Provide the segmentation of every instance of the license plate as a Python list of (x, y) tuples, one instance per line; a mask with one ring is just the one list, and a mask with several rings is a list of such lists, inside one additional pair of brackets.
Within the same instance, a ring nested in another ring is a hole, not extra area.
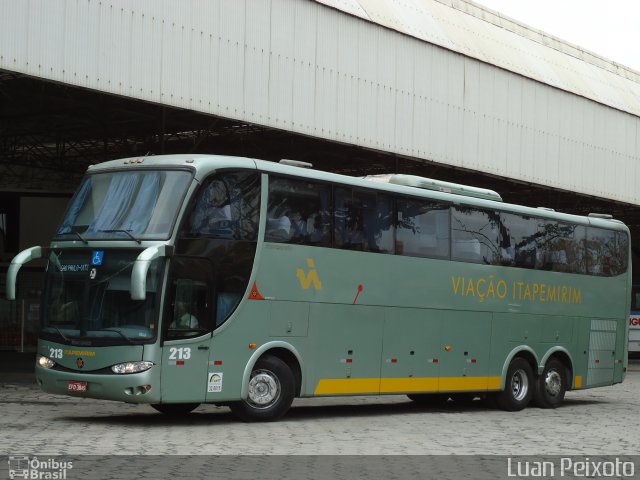
[(77, 392), (86, 392), (87, 390), (87, 382), (79, 381), (69, 381), (68, 384), (68, 391)]

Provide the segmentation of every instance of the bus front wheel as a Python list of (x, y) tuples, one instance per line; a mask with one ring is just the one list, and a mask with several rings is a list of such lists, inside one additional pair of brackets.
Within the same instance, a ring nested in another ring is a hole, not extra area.
[(523, 409), (531, 402), (534, 387), (533, 382), (533, 372), (531, 366), (524, 358), (516, 357), (511, 362), (507, 371), (505, 386), (504, 390), (496, 393), (495, 400), (498, 406), (502, 409), (508, 411), (518, 411)]
[(534, 403), (541, 408), (556, 408), (562, 404), (567, 388), (567, 376), (564, 364), (557, 359), (552, 358), (546, 364), (542, 374), (539, 377), (536, 383), (534, 393)]
[(266, 355), (258, 360), (251, 373), (249, 382), (247, 399), (233, 402), (229, 405), (234, 415), (244, 421), (271, 421), (276, 420), (283, 416), (291, 406), (295, 393), (295, 379), (292, 371), (284, 361), (274, 356)]

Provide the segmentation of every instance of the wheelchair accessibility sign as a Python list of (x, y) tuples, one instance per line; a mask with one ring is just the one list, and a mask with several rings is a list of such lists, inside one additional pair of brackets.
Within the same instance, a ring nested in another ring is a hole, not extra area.
[(105, 251), (93, 251), (92, 254), (91, 265), (94, 266), (101, 266), (103, 262), (104, 252)]

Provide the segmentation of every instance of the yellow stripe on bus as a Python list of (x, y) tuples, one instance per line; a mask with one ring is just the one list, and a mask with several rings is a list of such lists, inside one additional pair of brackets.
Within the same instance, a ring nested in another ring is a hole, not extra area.
[(381, 383), (380, 392), (385, 393), (395, 393), (414, 392), (418, 391), (425, 392), (437, 392), (439, 379), (437, 378), (382, 378)]
[(314, 393), (316, 395), (364, 394), (379, 393), (435, 392), (442, 391), (474, 391), (499, 390), (501, 386), (501, 376), (483, 376), (481, 377), (447, 377), (439, 378), (435, 377), (415, 378), (361, 378), (323, 379), (319, 381)]
[(582, 376), (578, 375), (576, 375), (574, 381), (574, 388), (578, 389), (582, 387), (582, 380), (583, 382)]
[(360, 393), (378, 393), (380, 386), (380, 378), (345, 378), (343, 379), (321, 379), (318, 384), (315, 391), (316, 395), (349, 394)]

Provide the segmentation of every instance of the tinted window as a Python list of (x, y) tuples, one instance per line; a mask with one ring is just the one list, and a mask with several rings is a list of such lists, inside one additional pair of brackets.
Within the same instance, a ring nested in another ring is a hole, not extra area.
[(585, 250), (584, 246), (586, 230), (584, 226), (575, 225), (550, 221), (538, 220), (537, 243), (538, 247), (536, 265), (538, 269), (570, 273), (586, 273)]
[(538, 220), (530, 217), (507, 213), (500, 213), (501, 226), (503, 233), (501, 240), (501, 256), (502, 264), (522, 268), (527, 268), (532, 269), (536, 267), (536, 261), (538, 249), (537, 240), (538, 224)]
[(628, 236), (622, 232), (618, 232), (597, 228), (589, 227), (587, 230), (586, 251), (587, 255), (587, 266), (589, 274), (603, 276), (614, 276), (623, 273), (627, 270), (628, 248)]
[(166, 338), (181, 338), (197, 336), (213, 329), (213, 322), (216, 306), (212, 300), (215, 295), (213, 288), (213, 273), (211, 264), (206, 258), (193, 258), (176, 256), (172, 260), (171, 276), (169, 286), (169, 301), (166, 308), (165, 323)]
[(396, 252), (402, 255), (422, 257), (449, 258), (449, 208), (446, 204), (421, 200), (397, 199), (397, 212)]
[(255, 241), (257, 237), (259, 212), (259, 176), (254, 172), (229, 172), (217, 174), (208, 178), (197, 193), (190, 213), (181, 233), (183, 237), (204, 236), (214, 238), (218, 238)]
[(495, 212), (479, 210), (468, 207), (453, 207), (452, 212), (452, 259), (476, 263), (494, 264), (499, 263), (505, 233), (501, 227), (500, 216)]
[(325, 185), (301, 180), (295, 180), (276, 178), (271, 178), (270, 182), (268, 207), (265, 240), (271, 242), (281, 242), (325, 246), (329, 246), (331, 241), (330, 216), (329, 212), (330, 202), (330, 187)]
[(266, 241), (298, 243), (345, 249), (420, 257), (451, 259), (465, 262), (572, 273), (606, 276), (617, 275), (627, 271), (629, 242), (627, 233), (591, 228), (587, 234), (587, 227), (519, 214), (462, 206), (451, 207), (447, 203), (415, 198), (395, 198), (370, 190), (360, 190), (299, 180), (271, 178), (268, 211)]
[(384, 253), (393, 253), (393, 215), (392, 202), (389, 196), (363, 191), (354, 191), (350, 189), (336, 188), (335, 192), (334, 209), (334, 246), (346, 249)]

